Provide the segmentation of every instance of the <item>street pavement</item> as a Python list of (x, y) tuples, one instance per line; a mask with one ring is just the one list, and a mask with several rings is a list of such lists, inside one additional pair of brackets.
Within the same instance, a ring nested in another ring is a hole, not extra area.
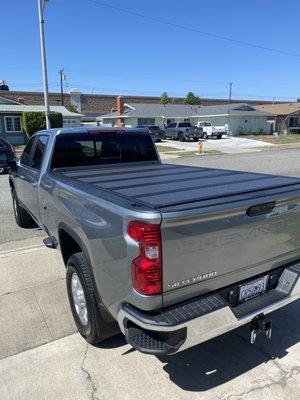
[(205, 167), (244, 171), (270, 174), (300, 177), (300, 148), (298, 149), (293, 149), (265, 151), (252, 153), (248, 153), (229, 155), (198, 156), (184, 157), (166, 160), (165, 163), (173, 163), (183, 165), (198, 166)]
[[(41, 240), (43, 235), (40, 231), (33, 231), (40, 236), (19, 240), (23, 235), (15, 225), (11, 212), (7, 213), (11, 206), (5, 177), (0, 178), (0, 197), (9, 199), (9, 204), (1, 204), (0, 247), (0, 400), (74, 400), (153, 399), (252, 400), (298, 400), (300, 391), (300, 301), (296, 302), (272, 314), (274, 330), (270, 341), (260, 336), (254, 346), (249, 345), (249, 325), (245, 326), (185, 351), (166, 357), (147, 356), (133, 350), (120, 334), (98, 346), (88, 345), (76, 331), (67, 300), (64, 266), (59, 252), (44, 247)], [(294, 150), (236, 155), (187, 157), (174, 160), (177, 164), (183, 164), (300, 176), (299, 151)]]

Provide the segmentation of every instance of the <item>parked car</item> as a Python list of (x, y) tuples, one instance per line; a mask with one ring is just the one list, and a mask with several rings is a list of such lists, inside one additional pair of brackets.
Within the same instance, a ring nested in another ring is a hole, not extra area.
[(196, 126), (203, 129), (203, 132), (204, 138), (212, 138), (221, 139), (223, 135), (228, 133), (227, 128), (226, 126), (213, 126), (211, 122), (207, 121), (196, 122)]
[(152, 125), (140, 125), (136, 127), (139, 129), (147, 129), (150, 134), (154, 142), (159, 142), (164, 139), (165, 139), (165, 131), (158, 126)]
[(9, 166), (10, 162), (15, 156), (15, 149), (6, 139), (2, 138), (0, 138), (0, 174), (2, 174), (8, 171)]
[(66, 281), (71, 311), (80, 334), (90, 343), (97, 343), (121, 330), (129, 344), (141, 352), (158, 355), (169, 354), (195, 345), (250, 322), (249, 338), (253, 344), (259, 332), (270, 338), (272, 331), (272, 320), (267, 314), (300, 298), (300, 231), (300, 179), (286, 176), (274, 176), (237, 171), (194, 167), (161, 163), (155, 146), (150, 136), (135, 129), (99, 128), (52, 129), (39, 132), (30, 139), (19, 161), (11, 163), (9, 180), (17, 225), (25, 228), (33, 220), (42, 228), (47, 236), (44, 242), (49, 248), (59, 248), (66, 267)]
[(192, 125), (191, 123), (187, 122), (180, 122), (178, 123), (171, 123), (166, 127), (165, 132), (165, 137), (173, 139), (177, 139), (182, 142), (186, 140), (193, 139), (191, 140), (197, 141), (201, 138), (203, 138), (203, 131), (202, 129)]

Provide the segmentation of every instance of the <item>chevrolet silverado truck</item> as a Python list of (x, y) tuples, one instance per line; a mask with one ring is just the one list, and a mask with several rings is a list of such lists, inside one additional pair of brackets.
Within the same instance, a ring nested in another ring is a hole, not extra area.
[(272, 320), (269, 313), (300, 298), (300, 180), (296, 178), (218, 169), (162, 164), (150, 135), (133, 128), (57, 128), (38, 132), (30, 139), (19, 161), (11, 162), (9, 179), (16, 223), (23, 228), (37, 224), (48, 235), (44, 242), (47, 247), (60, 249), (66, 269), (66, 282), (71, 311), (80, 334), (90, 343), (96, 343), (121, 331), (134, 348), (145, 353), (159, 355), (178, 352), (250, 322), (249, 339), (254, 344), (258, 332), (270, 339), (272, 331)]

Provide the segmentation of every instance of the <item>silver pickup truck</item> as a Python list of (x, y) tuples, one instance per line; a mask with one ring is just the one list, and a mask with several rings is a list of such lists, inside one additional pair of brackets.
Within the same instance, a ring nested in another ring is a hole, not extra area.
[(170, 354), (199, 343), (250, 322), (250, 339), (253, 344), (259, 332), (271, 338), (272, 322), (269, 313), (300, 298), (300, 179), (220, 169), (181, 166), (161, 163), (151, 137), (140, 130), (116, 128), (66, 128), (39, 132), (31, 138), (18, 162), (12, 162), (9, 179), (16, 222), (23, 228), (36, 224), (48, 234), (44, 242), (48, 247), (60, 249), (66, 269), (66, 281), (71, 310), (80, 334), (90, 343), (96, 343), (121, 331), (132, 346), (142, 352), (150, 354)]

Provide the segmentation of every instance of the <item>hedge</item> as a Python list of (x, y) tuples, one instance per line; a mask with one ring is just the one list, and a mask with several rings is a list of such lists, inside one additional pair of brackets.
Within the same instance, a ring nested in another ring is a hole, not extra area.
[[(30, 138), (35, 132), (46, 129), (46, 120), (44, 112), (22, 112), (22, 129)], [(58, 128), (63, 127), (63, 117), (61, 113), (51, 112), (50, 117), (51, 128)]]

